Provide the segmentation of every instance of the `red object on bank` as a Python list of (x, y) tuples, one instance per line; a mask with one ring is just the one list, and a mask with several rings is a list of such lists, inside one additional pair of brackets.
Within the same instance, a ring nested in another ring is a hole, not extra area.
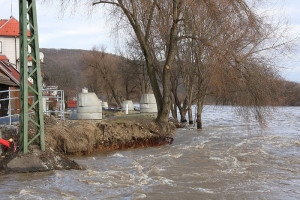
[(10, 147), (10, 142), (7, 140), (3, 140), (5, 139), (0, 138), (0, 144), (1, 144), (8, 148)]
[(77, 101), (69, 101), (71, 100), (67, 101), (67, 107), (70, 108), (76, 108), (77, 106)]

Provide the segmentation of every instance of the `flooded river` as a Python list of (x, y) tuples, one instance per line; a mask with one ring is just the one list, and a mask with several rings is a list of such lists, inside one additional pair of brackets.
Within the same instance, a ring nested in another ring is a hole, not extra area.
[(73, 157), (76, 161), (88, 168), (83, 171), (58, 171), (42, 173), (9, 175), (2, 176), (0, 182), (0, 199), (273, 199), (300, 199), (300, 107), (294, 107), (278, 108), (274, 115), (269, 123), (269, 127), (262, 131), (255, 122), (246, 123), (235, 117), (234, 112), (230, 107), (220, 107), (206, 106), (203, 113), (204, 130), (198, 131), (192, 127), (176, 130), (176, 136), (173, 144), (159, 147), (97, 153), (87, 157)]

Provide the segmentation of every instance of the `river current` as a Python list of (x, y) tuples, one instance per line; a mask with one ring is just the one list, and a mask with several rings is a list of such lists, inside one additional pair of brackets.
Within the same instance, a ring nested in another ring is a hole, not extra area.
[(268, 127), (262, 129), (254, 121), (246, 122), (237, 117), (231, 106), (205, 106), (203, 114), (203, 130), (199, 131), (195, 130), (193, 126), (176, 130), (173, 144), (150, 148), (103, 152), (81, 157), (72, 157), (79, 163), (86, 166), (86, 170), (57, 171), (27, 174), (14, 174), (1, 176), (0, 185), (0, 199), (129, 199), (261, 199), (300, 199), (300, 107), (278, 107), (269, 121)]

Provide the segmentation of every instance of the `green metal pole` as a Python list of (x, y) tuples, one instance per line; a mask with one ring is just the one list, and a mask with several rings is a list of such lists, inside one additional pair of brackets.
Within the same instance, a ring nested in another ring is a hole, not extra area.
[[(20, 107), (21, 111), (20, 116), (20, 146), (23, 150), (23, 152), (27, 154), (29, 145), (33, 143), (40, 145), (41, 150), (45, 151), (44, 126), (43, 110), (42, 97), (42, 85), (39, 50), (38, 31), (37, 21), (36, 4), (35, 0), (19, 0), (19, 10), (20, 32), (20, 80)], [(28, 133), (28, 129), (29, 125), (34, 127), (36, 131), (34, 136), (29, 137)], [(30, 57), (32, 61), (32, 66), (29, 72), (28, 61)], [(27, 30), (30, 29), (30, 35), (28, 38)], [(27, 99), (33, 96), (33, 101)]]

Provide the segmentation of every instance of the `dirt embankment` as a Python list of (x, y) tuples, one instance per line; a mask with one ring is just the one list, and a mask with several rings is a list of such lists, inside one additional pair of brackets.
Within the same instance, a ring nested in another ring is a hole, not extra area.
[(87, 120), (89, 121), (75, 120), (60, 121), (53, 118), (47, 118), (45, 126), (46, 143), (48, 147), (54, 150), (68, 155), (73, 154), (88, 154), (95, 151), (108, 150), (122, 149), (146, 147), (159, 145), (162, 139), (167, 136), (171, 136), (173, 130), (175, 127), (171, 122), (169, 125), (166, 132), (162, 131), (162, 129), (153, 119), (149, 118), (140, 119), (136, 118), (122, 118), (99, 121)]
[[(42, 152), (37, 145), (31, 145), (27, 154), (14, 152), (13, 144), (0, 158), (0, 174), (7, 173), (24, 172), (47, 171), (55, 169), (82, 169), (79, 165), (73, 161), (62, 155), (77, 155), (88, 154), (95, 151), (121, 149), (138, 148), (156, 146), (164, 143), (166, 137), (172, 136), (172, 132), (175, 128), (174, 123), (169, 123), (165, 131), (155, 122), (153, 118), (149, 118), (141, 116), (136, 116), (132, 118), (128, 117), (121, 117), (113, 119), (108, 119), (100, 121), (86, 120), (68, 120), (62, 121), (52, 117), (45, 117), (45, 133), (46, 151)], [(18, 141), (17, 126), (1, 126), (2, 137), (6, 139), (12, 138)], [(29, 128), (29, 137), (33, 138), (34, 128)]]

